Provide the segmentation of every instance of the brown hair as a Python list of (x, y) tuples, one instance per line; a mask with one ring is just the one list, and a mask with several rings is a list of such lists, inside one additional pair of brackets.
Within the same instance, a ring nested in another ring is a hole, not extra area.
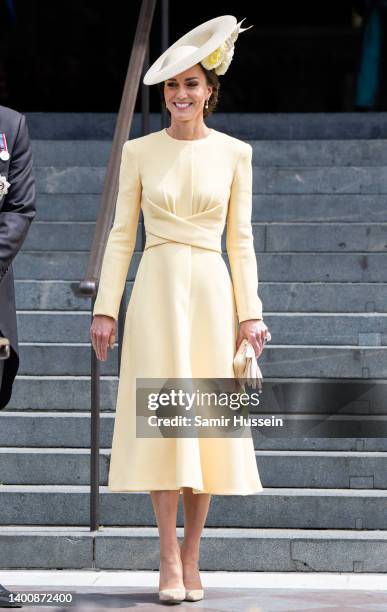
[[(208, 70), (200, 63), (198, 64), (204, 73), (206, 78), (207, 84), (213, 87), (212, 93), (208, 101), (208, 108), (203, 107), (203, 118), (205, 118), (210, 114), (215, 111), (218, 101), (219, 97), (220, 83), (218, 76), (213, 70)], [(163, 106), (167, 111), (169, 115), (171, 114), (169, 110), (166, 106), (164, 96), (164, 85), (165, 81), (157, 84), (161, 99), (161, 102)]]

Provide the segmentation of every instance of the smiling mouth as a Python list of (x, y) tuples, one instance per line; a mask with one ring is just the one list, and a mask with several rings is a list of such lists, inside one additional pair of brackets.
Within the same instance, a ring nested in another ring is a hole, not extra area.
[(175, 107), (179, 109), (180, 110), (185, 110), (185, 109), (190, 107), (191, 105), (192, 107), (192, 103), (190, 103), (184, 104), (180, 106), (180, 105), (177, 104), (179, 103), (174, 102)]

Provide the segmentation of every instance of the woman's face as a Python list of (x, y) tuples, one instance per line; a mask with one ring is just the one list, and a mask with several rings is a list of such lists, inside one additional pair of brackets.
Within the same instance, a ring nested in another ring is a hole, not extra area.
[[(166, 105), (171, 114), (172, 119), (178, 121), (190, 121), (197, 117), (203, 117), (203, 111), (206, 101), (211, 95), (213, 88), (207, 84), (206, 78), (204, 73), (198, 64), (169, 79), (164, 82), (164, 95)], [(179, 107), (179, 102), (183, 105)]]

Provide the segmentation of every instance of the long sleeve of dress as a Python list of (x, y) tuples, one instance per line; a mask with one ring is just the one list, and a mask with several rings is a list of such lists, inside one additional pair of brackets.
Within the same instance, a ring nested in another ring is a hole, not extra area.
[(121, 301), (130, 264), (135, 246), (141, 203), (142, 187), (136, 157), (130, 150), (130, 140), (123, 145), (119, 178), (119, 187), (114, 222), (109, 234), (102, 264), (97, 296), (94, 304), (93, 315), (102, 314), (110, 316), (117, 320)]
[(245, 142), (246, 146), (239, 157), (236, 167), (231, 189), (227, 218), (226, 239), (226, 247), (229, 260), (239, 322), (251, 319), (262, 319), (262, 303), (258, 295), (258, 270), (255, 252), (251, 221), (252, 211), (252, 146)]

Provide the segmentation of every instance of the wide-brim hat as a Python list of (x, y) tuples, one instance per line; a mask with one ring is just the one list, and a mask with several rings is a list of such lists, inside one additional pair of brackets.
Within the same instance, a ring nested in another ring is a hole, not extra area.
[(224, 15), (207, 21), (196, 27), (181, 37), (174, 43), (153, 63), (144, 76), (143, 81), (144, 85), (151, 85), (159, 83), (184, 71), (200, 62), (207, 69), (213, 69), (217, 75), (225, 74), (233, 57), (234, 45), (239, 33), (251, 28), (240, 28), (244, 19), (238, 23), (236, 18), (231, 15)]

